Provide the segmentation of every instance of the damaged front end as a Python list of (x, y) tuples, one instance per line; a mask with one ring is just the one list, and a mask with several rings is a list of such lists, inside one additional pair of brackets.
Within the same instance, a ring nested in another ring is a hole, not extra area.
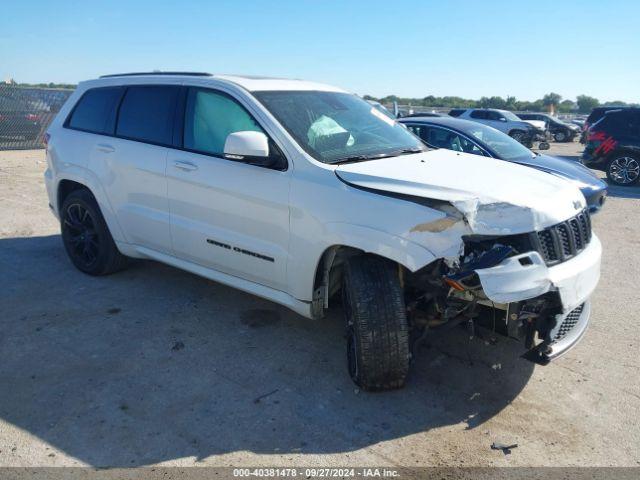
[(566, 352), (578, 342), (587, 328), (590, 312), (589, 297), (598, 282), (601, 250), (600, 241), (591, 233), (591, 224), (588, 212), (584, 210), (565, 221), (534, 232), (511, 235), (466, 235), (462, 237), (463, 247), (459, 258), (439, 260), (405, 277), (405, 289), (411, 322), (423, 338), (429, 331), (466, 323), (472, 328), (478, 323), (507, 336), (522, 341), (527, 349), (524, 357), (537, 363), (544, 364)]

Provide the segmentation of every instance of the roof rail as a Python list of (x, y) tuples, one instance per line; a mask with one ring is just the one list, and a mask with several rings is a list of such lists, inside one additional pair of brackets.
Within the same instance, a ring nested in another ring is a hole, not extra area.
[(151, 75), (156, 76), (172, 75), (189, 76), (212, 76), (212, 74), (204, 72), (190, 72), (168, 71), (154, 71), (150, 72), (142, 72), (124, 73), (103, 75), (98, 78), (120, 77), (127, 76), (147, 76)]

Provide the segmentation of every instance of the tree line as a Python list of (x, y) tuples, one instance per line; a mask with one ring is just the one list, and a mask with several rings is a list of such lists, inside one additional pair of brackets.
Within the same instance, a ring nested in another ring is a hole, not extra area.
[(438, 97), (431, 95), (421, 98), (406, 98), (390, 95), (380, 98), (376, 98), (366, 94), (363, 99), (377, 101), (383, 104), (392, 104), (394, 101), (402, 105), (410, 105), (414, 107), (479, 108), (493, 108), (517, 111), (553, 111), (561, 113), (590, 113), (593, 108), (600, 106), (640, 106), (640, 104), (631, 104), (621, 101), (612, 101), (600, 102), (597, 98), (586, 95), (578, 95), (575, 101), (568, 99), (563, 100), (562, 96), (556, 93), (548, 93), (543, 98), (533, 101), (521, 101), (512, 96), (504, 98), (500, 96), (482, 97), (478, 100), (468, 99), (455, 96), (448, 96)]

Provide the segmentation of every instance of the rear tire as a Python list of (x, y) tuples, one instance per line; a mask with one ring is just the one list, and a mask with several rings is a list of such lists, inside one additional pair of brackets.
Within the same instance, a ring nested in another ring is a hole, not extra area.
[(110, 274), (123, 269), (127, 264), (127, 258), (119, 252), (111, 235), (94, 197), (88, 190), (82, 189), (73, 191), (68, 195), (64, 201), (60, 212), (62, 240), (68, 255), (75, 267), (87, 274), (97, 276)]
[(350, 375), (355, 384), (365, 390), (377, 391), (401, 388), (404, 384), (409, 368), (410, 359), (409, 340), (409, 331), (404, 300), (404, 292), (399, 280), (397, 266), (391, 262), (381, 258), (369, 256), (356, 256), (348, 259), (345, 263), (342, 292), (347, 330), (347, 356)]
[(568, 136), (567, 135), (564, 131), (559, 131), (553, 135), (556, 142), (563, 142), (567, 141)]
[(625, 186), (629, 186), (637, 184), (640, 178), (640, 160), (637, 156), (624, 153), (620, 153), (613, 156), (607, 165), (606, 174), (609, 181), (616, 185)]

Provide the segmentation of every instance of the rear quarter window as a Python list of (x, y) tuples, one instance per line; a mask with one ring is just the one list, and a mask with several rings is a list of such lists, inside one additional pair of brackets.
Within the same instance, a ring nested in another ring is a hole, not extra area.
[(67, 122), (67, 127), (99, 134), (113, 134), (115, 127), (115, 118), (117, 106), (124, 89), (121, 87), (104, 87), (100, 88), (91, 89), (84, 93), (74, 108)]
[(128, 87), (119, 110), (116, 132), (117, 136), (129, 139), (164, 145), (171, 145), (174, 114), (179, 90), (178, 86), (155, 85), (151, 86), (134, 86)]
[(467, 110), (465, 109), (453, 109), (447, 114), (450, 116), (454, 117), (458, 117)]

